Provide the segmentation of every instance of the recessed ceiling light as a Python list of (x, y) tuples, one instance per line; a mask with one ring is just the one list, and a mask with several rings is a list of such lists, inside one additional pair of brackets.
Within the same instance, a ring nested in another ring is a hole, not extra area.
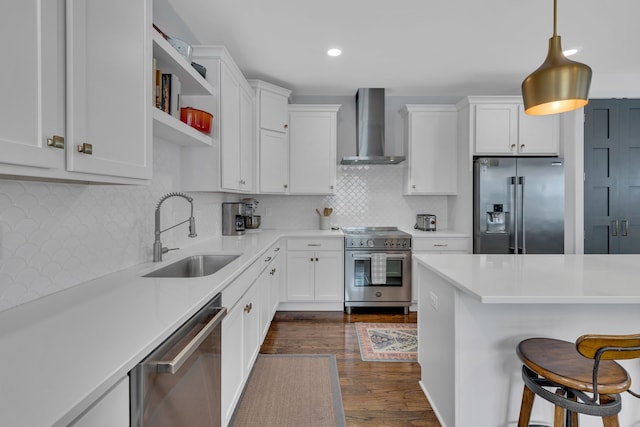
[(573, 48), (565, 50), (564, 49), (563, 54), (567, 57), (572, 56), (578, 52), (578, 49), (576, 48)]
[(342, 53), (341, 49), (333, 48), (327, 51), (327, 54), (330, 56), (340, 56)]

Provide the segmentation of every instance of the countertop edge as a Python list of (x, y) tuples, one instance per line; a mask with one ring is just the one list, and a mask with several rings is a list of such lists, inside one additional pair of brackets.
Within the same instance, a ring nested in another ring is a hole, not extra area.
[[(59, 400), (49, 404), (45, 413), (27, 419), (21, 416), (20, 405), (11, 405), (15, 400), (5, 401), (0, 407), (9, 420), (16, 419), (19, 425), (43, 425), (64, 426), (71, 422), (89, 408), (91, 404), (108, 391), (141, 360), (161, 343), (182, 324), (218, 293), (222, 292), (265, 252), (281, 239), (318, 237), (343, 238), (344, 234), (339, 230), (302, 230), (296, 229), (266, 230), (241, 236), (213, 236), (188, 246), (167, 256), (162, 263), (145, 262), (102, 276), (19, 306), (0, 312), (0, 332), (0, 348), (6, 343), (21, 343), (48, 335), (45, 330), (48, 316), (55, 316), (66, 308), (77, 312), (78, 304), (87, 301), (94, 303), (101, 293), (111, 291), (115, 288), (122, 293), (128, 284), (115, 283), (129, 280), (129, 286), (137, 286), (143, 282), (140, 276), (193, 254), (207, 252), (239, 252), (243, 242), (258, 241), (260, 246), (247, 249), (250, 255), (231, 269), (227, 270), (225, 277), (217, 277), (215, 286), (203, 292), (204, 281), (196, 282), (201, 279), (176, 279), (187, 280), (197, 296), (190, 296), (189, 308), (176, 317), (162, 323), (162, 327), (153, 328), (156, 332), (133, 350), (122, 352), (121, 357), (101, 371), (102, 380), (92, 382), (93, 386), (85, 384), (73, 399), (66, 399), (65, 403)], [(144, 286), (151, 288), (155, 286), (169, 288), (168, 282), (161, 284), (153, 279), (145, 279)], [(43, 383), (47, 379), (39, 379), (22, 386), (15, 397), (19, 400), (25, 387), (36, 386), (35, 382)], [(40, 320), (30, 318), (31, 312), (42, 313), (41, 308), (45, 308)], [(5, 379), (9, 372), (0, 370), (0, 377)], [(26, 335), (25, 339), (15, 338), (20, 334)], [(13, 382), (9, 381), (2, 385), (10, 387)], [(9, 328), (9, 324), (15, 324), (19, 328)], [(30, 351), (27, 345), (22, 351)], [(33, 396), (39, 403), (39, 397)], [(90, 365), (96, 362), (86, 362)]]

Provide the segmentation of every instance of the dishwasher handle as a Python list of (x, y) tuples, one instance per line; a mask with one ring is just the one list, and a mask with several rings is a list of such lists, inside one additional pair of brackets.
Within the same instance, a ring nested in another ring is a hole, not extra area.
[(167, 360), (151, 361), (148, 363), (155, 366), (157, 372), (164, 373), (175, 374), (212, 331), (221, 323), (223, 318), (226, 316), (227, 310), (224, 306), (220, 308), (216, 308), (218, 311), (214, 317), (199, 331), (197, 335), (184, 346), (172, 360)]

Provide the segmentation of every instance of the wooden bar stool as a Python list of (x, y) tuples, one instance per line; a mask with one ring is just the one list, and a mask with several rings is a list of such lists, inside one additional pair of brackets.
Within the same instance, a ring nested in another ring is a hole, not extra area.
[(535, 395), (537, 395), (554, 404), (554, 427), (578, 427), (578, 413), (602, 417), (604, 427), (619, 427), (618, 414), (621, 409), (621, 393), (626, 391), (636, 397), (640, 396), (630, 390), (631, 380), (626, 370), (613, 360), (631, 359), (640, 357), (640, 334), (633, 335), (582, 335), (575, 343), (547, 338), (532, 338), (520, 342), (517, 347), (517, 354), (523, 363), (522, 376), (525, 384), (523, 394), (518, 427), (528, 427)]

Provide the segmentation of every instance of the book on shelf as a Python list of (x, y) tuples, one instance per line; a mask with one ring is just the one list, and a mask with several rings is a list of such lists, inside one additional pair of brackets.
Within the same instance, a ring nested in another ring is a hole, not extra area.
[(153, 58), (153, 64), (154, 76), (153, 74), (154, 82), (154, 95), (153, 93), (154, 100), (153, 100), (155, 108), (160, 108), (161, 104), (161, 80), (162, 74), (161, 70), (157, 67), (156, 58)]
[(161, 77), (160, 100), (160, 104), (159, 108), (168, 114), (172, 115), (174, 117), (179, 119), (180, 115), (181, 87), (180, 81), (177, 75), (171, 74), (162, 74)]

